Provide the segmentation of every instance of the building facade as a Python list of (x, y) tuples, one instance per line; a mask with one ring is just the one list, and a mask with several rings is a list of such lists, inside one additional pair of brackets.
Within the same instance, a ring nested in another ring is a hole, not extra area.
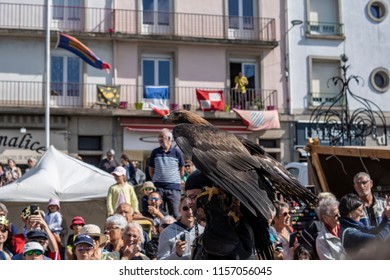
[[(181, 0), (115, 0), (111, 1), (53, 0), (50, 9), (50, 144), (70, 154), (78, 154), (87, 162), (97, 164), (108, 149), (114, 148), (118, 155), (125, 152), (132, 159), (143, 162), (153, 148), (157, 146), (157, 133), (163, 126), (161, 117), (144, 105), (141, 111), (135, 106), (143, 101), (146, 87), (167, 87), (171, 106), (180, 108), (185, 104), (191, 105), (191, 109), (221, 128), (259, 142), (278, 159), (287, 162), (290, 157), (290, 125), (288, 113), (288, 98), (284, 76), (284, 55), (280, 47), (284, 26), (280, 21), (281, 7), (274, 1), (240, 0), (199, 1)], [(0, 117), (0, 162), (11, 156), (21, 165), (31, 156), (40, 157), (43, 149), (36, 151), (36, 147), (45, 147), (46, 85), (46, 57), (45, 42), (47, 1), (22, 1), (1, 1), (0, 6), (0, 67), (0, 106), (2, 113)], [(248, 91), (251, 98), (245, 108), (253, 110), (252, 101), (260, 99), (262, 105), (254, 110), (273, 108), (278, 109), (282, 128), (268, 131), (249, 131), (238, 116), (231, 110), (234, 105), (234, 79), (238, 72), (243, 72), (249, 80)], [(74, 37), (83, 43), (99, 57), (111, 65), (110, 73), (92, 67), (71, 52), (56, 47), (59, 31)], [(224, 112), (200, 112), (195, 89), (222, 91), (227, 108)], [(120, 106), (100, 106), (97, 85), (120, 86)]]
[[(331, 0), (327, 1), (315, 0), (304, 0), (300, 1), (286, 1), (286, 23), (298, 19), (304, 23), (297, 28), (291, 29), (287, 36), (288, 48), (286, 54), (288, 58), (288, 87), (291, 98), (290, 111), (293, 119), (291, 124), (294, 128), (295, 140), (293, 144), (296, 150), (295, 159), (304, 152), (300, 149), (305, 145), (309, 136), (308, 125), (312, 111), (324, 102), (331, 105), (335, 97), (342, 89), (340, 84), (334, 84), (330, 78), (343, 75), (339, 67), (343, 65), (341, 55), (345, 54), (349, 58), (345, 65), (349, 65), (346, 76), (355, 75), (360, 76), (358, 84), (354, 80), (349, 83), (349, 88), (353, 94), (369, 100), (378, 105), (388, 120), (390, 108), (389, 100), (390, 88), (390, 60), (386, 58), (390, 44), (390, 32), (387, 27), (390, 21), (389, 13), (390, 1), (386, 0)], [(378, 120), (378, 136), (375, 140), (371, 135), (367, 137), (366, 146), (384, 145), (384, 139), (382, 122)], [(352, 111), (363, 106), (355, 100), (350, 97), (348, 106)], [(346, 107), (338, 103), (340, 109)], [(322, 139), (324, 144), (326, 145), (326, 139)], [(373, 106), (372, 111), (378, 111)]]

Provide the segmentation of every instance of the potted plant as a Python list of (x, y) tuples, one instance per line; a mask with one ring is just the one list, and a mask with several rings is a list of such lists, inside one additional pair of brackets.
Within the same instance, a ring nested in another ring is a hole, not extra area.
[(259, 97), (254, 97), (256, 98), (252, 100), (250, 106), (251, 106), (250, 109), (253, 110), (259, 110), (263, 109), (264, 105), (263, 104), (263, 100)]
[(141, 102), (136, 102), (135, 104), (135, 108), (138, 110), (142, 110), (143, 106), (143, 103)]

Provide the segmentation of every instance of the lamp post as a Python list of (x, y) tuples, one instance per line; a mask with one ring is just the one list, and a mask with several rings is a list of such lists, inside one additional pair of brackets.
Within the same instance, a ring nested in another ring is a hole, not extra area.
[[(347, 71), (350, 65), (346, 65), (348, 58), (344, 53), (340, 56), (342, 63), (341, 69), (342, 71), (341, 76), (336, 76), (329, 79), (327, 83), (332, 82), (335, 86), (340, 85), (341, 89), (338, 95), (334, 97), (331, 101), (324, 101), (312, 112), (309, 124), (309, 138), (314, 131), (322, 140), (328, 141), (333, 146), (366, 146), (366, 137), (370, 135), (376, 140), (378, 136), (377, 130), (379, 121), (383, 128), (384, 138), (384, 145), (387, 146), (387, 133), (386, 120), (382, 110), (376, 104), (369, 100), (352, 93), (349, 87), (350, 82), (355, 81), (358, 85), (361, 81), (363, 87), (364, 81), (360, 76), (354, 75), (347, 76)], [(355, 100), (360, 107), (353, 111), (348, 107), (351, 100)]]

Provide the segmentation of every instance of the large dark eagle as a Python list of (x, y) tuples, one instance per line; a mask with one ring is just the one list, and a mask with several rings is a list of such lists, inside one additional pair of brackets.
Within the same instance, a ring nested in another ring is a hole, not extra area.
[(276, 193), (280, 193), (286, 199), (309, 205), (317, 205), (317, 197), (303, 186), (284, 168), (282, 164), (266, 153), (262, 147), (251, 141), (228, 132), (220, 130), (196, 114), (185, 110), (177, 110), (164, 117), (164, 122), (168, 121), (177, 124), (173, 130), (174, 139), (186, 157), (190, 158), (196, 167), (204, 174), (217, 186), (240, 201), (242, 213), (252, 225), (255, 235), (255, 247), (262, 258), (272, 258), (268, 245), (264, 240), (269, 240), (267, 221), (273, 218), (274, 212), (273, 202), (276, 198)]

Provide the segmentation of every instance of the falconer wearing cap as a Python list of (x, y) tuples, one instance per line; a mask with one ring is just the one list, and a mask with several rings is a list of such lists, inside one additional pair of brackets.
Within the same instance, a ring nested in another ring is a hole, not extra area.
[(134, 187), (126, 181), (126, 169), (121, 166), (117, 166), (111, 174), (113, 175), (117, 183), (113, 185), (109, 188), (106, 201), (107, 215), (108, 217), (114, 214), (115, 210), (120, 204), (125, 202), (130, 204), (133, 208), (135, 214), (139, 214), (139, 206), (138, 199), (134, 190)]
[[(188, 178), (185, 184), (185, 188), (188, 206), (192, 208), (194, 213), (196, 213), (197, 222), (206, 226), (203, 234), (198, 235), (193, 244), (192, 259), (254, 259), (253, 236), (253, 232), (248, 225), (248, 222), (243, 218), (236, 222), (235, 217), (235, 211), (239, 212), (239, 202), (236, 202), (234, 198), (228, 198), (232, 206), (230, 209), (226, 209), (224, 200), (228, 199), (224, 193), (206, 176), (197, 169)], [(210, 198), (207, 192), (210, 188), (217, 189), (219, 195), (214, 195)], [(236, 210), (231, 210), (237, 208)]]
[(94, 241), (94, 252), (91, 258), (91, 259), (98, 260), (106, 260), (109, 252), (105, 249), (104, 248), (108, 240), (108, 236), (104, 234), (101, 233), (101, 231), (100, 227), (94, 224), (85, 224), (81, 229), (81, 234), (85, 234), (90, 236)]

